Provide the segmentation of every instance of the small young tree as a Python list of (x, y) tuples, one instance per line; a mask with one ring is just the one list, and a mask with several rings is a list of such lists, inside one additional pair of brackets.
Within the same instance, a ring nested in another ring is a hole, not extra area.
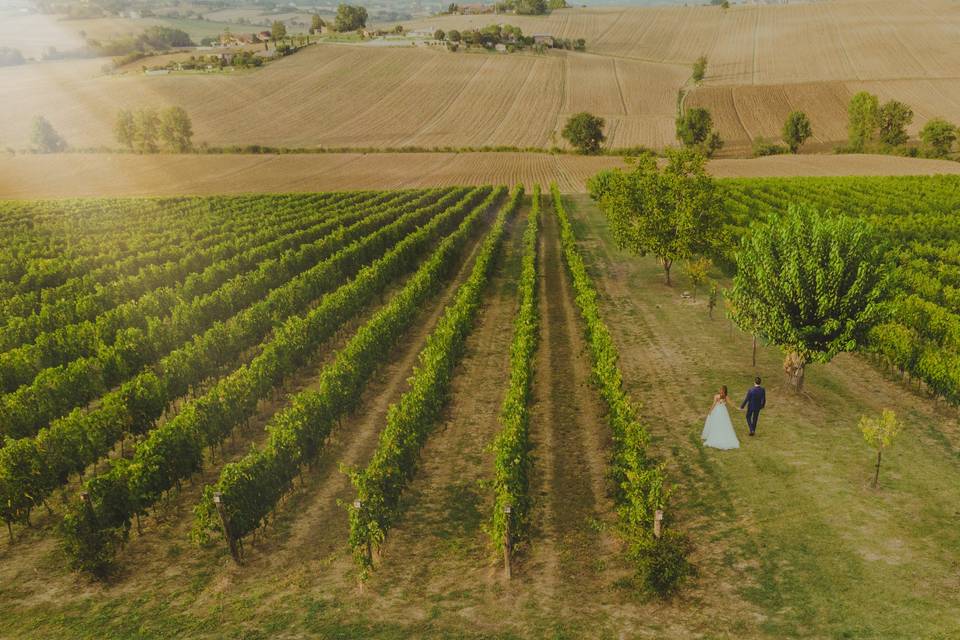
[(706, 257), (701, 256), (687, 261), (684, 270), (687, 277), (690, 282), (694, 298), (699, 287), (706, 282), (709, 274), (709, 270), (713, 263)]
[(281, 21), (277, 20), (272, 22), (271, 29), (271, 39), (274, 43), (286, 37), (287, 31), (285, 24)]
[(811, 124), (806, 114), (801, 111), (793, 111), (788, 117), (784, 125), (783, 132), (783, 140), (792, 153), (797, 153), (799, 149), (813, 134)]
[(605, 139), (603, 132), (606, 120), (586, 112), (580, 112), (569, 118), (562, 132), (562, 136), (582, 154), (594, 154), (599, 152), (601, 144)]
[(707, 56), (702, 55), (694, 62), (693, 66), (692, 77), (695, 82), (699, 84), (705, 77), (707, 66)]
[(193, 134), (191, 121), (186, 111), (177, 105), (164, 110), (160, 115), (159, 126), (159, 135), (168, 151), (182, 153), (189, 151), (192, 147), (192, 138)]
[(877, 96), (866, 92), (859, 92), (852, 97), (848, 107), (848, 125), (849, 145), (852, 151), (862, 151), (866, 145), (874, 140), (879, 124), (879, 102)]
[(870, 225), (861, 219), (832, 214), (826, 215), (811, 207), (791, 205), (785, 214), (771, 213), (767, 223), (754, 225), (743, 238), (736, 257), (737, 271), (730, 296), (733, 318), (742, 329), (780, 346), (786, 351), (784, 367), (788, 381), (796, 391), (802, 390), (806, 363), (827, 362), (840, 352), (853, 351), (880, 317), (880, 303), (887, 281), (881, 247)]
[(935, 157), (945, 157), (950, 153), (954, 144), (957, 139), (957, 128), (952, 124), (941, 118), (935, 118), (928, 121), (924, 126), (920, 133), (920, 137), (923, 144), (923, 149), (925, 154)]
[(43, 116), (36, 116), (33, 121), (31, 135), (31, 143), (40, 151), (44, 153), (51, 153), (63, 151), (67, 148), (67, 144), (60, 134), (56, 131), (48, 120)]
[(135, 135), (136, 133), (133, 113), (128, 109), (122, 109), (118, 112), (114, 127), (114, 134), (116, 139), (120, 144), (129, 149), (133, 149)]
[(884, 409), (880, 417), (876, 418), (865, 416), (861, 417), (859, 427), (867, 444), (877, 450), (877, 460), (872, 485), (875, 489), (878, 485), (878, 480), (883, 450), (891, 445), (893, 440), (900, 430), (901, 424), (892, 410)]
[(136, 111), (134, 115), (134, 148), (142, 153), (155, 153), (158, 149), (158, 138), (160, 122), (157, 110), (152, 108), (141, 108)]
[(878, 111), (878, 125), (880, 141), (889, 146), (899, 146), (905, 144), (909, 138), (905, 128), (913, 121), (914, 115), (912, 109), (907, 105), (894, 99), (883, 104)]
[(705, 158), (696, 151), (684, 150), (667, 150), (668, 164), (663, 170), (659, 169), (655, 158), (649, 154), (639, 157), (630, 171), (616, 169), (599, 172), (588, 181), (589, 192), (609, 221), (617, 245), (639, 255), (654, 254), (663, 267), (666, 285), (671, 286), (670, 270), (674, 261), (700, 255), (713, 255), (723, 238), (722, 209), (714, 181), (705, 171)]

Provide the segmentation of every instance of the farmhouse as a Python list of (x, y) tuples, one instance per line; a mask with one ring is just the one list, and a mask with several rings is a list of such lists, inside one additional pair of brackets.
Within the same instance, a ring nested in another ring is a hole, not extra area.
[(460, 12), (465, 15), (474, 14), (478, 14), (493, 13), (493, 6), (481, 3), (472, 3), (470, 4), (466, 4), (460, 5)]
[(263, 30), (256, 35), (261, 42), (265, 42), (270, 40), (272, 36), (271, 31), (267, 30)]

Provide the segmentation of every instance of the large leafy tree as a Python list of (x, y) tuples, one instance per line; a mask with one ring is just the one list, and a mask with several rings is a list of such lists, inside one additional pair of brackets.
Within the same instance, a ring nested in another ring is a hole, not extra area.
[(920, 137), (923, 143), (924, 151), (927, 154), (936, 157), (943, 157), (949, 154), (957, 138), (957, 128), (949, 122), (941, 118), (933, 118), (926, 123), (920, 133)]
[(704, 156), (696, 151), (686, 149), (667, 151), (668, 164), (660, 170), (655, 158), (648, 154), (637, 159), (631, 170), (614, 169), (600, 172), (589, 180), (588, 189), (609, 221), (618, 246), (640, 255), (654, 254), (662, 265), (667, 286), (671, 284), (670, 269), (675, 260), (713, 254), (723, 238), (722, 211), (714, 180), (706, 173)]
[(335, 19), (335, 30), (339, 32), (346, 32), (361, 29), (365, 27), (368, 16), (366, 8), (361, 6), (353, 6), (341, 3), (338, 7)]
[(722, 147), (723, 142), (718, 132), (713, 131), (713, 123), (711, 114), (707, 109), (700, 107), (693, 107), (686, 110), (676, 121), (676, 135), (685, 147), (698, 149), (709, 158), (714, 152)]
[(173, 106), (161, 112), (159, 122), (159, 135), (164, 144), (169, 151), (182, 153), (189, 151), (192, 147), (192, 138), (193, 134), (192, 123), (186, 111), (182, 107)]
[(880, 142), (892, 146), (899, 146), (905, 144), (908, 139), (906, 128), (913, 121), (914, 113), (908, 105), (895, 100), (890, 100), (882, 105), (878, 112), (878, 125)]
[(562, 136), (572, 144), (581, 154), (594, 154), (599, 152), (601, 144), (605, 140), (603, 129), (606, 123), (604, 119), (586, 112), (580, 112), (569, 118), (562, 132)]
[(136, 133), (136, 129), (133, 112), (128, 109), (122, 109), (118, 112), (114, 127), (114, 134), (117, 141), (125, 147), (129, 149), (133, 149)]
[(737, 272), (730, 295), (733, 319), (741, 328), (782, 347), (787, 354), (784, 366), (788, 380), (797, 391), (802, 390), (806, 363), (827, 362), (839, 353), (856, 349), (879, 318), (881, 300), (887, 280), (880, 246), (871, 226), (863, 220), (822, 213), (811, 207), (791, 205), (785, 214), (771, 214), (767, 223), (753, 226), (743, 239), (736, 258)]

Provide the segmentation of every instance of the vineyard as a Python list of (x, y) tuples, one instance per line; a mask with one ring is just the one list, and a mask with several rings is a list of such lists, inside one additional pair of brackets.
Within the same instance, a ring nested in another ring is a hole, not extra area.
[[(955, 534), (932, 535), (920, 546), (896, 530), (906, 560), (874, 568), (843, 554), (874, 555), (887, 530), (862, 513), (869, 496), (843, 494), (839, 499), (865, 522), (826, 522), (819, 492), (842, 492), (860, 449), (835, 435), (833, 449), (804, 451), (793, 438), (822, 431), (820, 407), (777, 398), (752, 462), (706, 453), (694, 436), (712, 388), (752, 372), (736, 358), (748, 338), (660, 284), (655, 264), (619, 254), (590, 200), (533, 184), (530, 189), (487, 186), (298, 194), (6, 202), (0, 213), (0, 513), (7, 530), (0, 547), (0, 636), (104, 637), (236, 636), (265, 638), (278, 633), (339, 637), (615, 635), (650, 628), (674, 638), (716, 630), (777, 637), (811, 627), (810, 609), (867, 609), (855, 623), (867, 636), (949, 629), (955, 621), (942, 614), (943, 556), (956, 563)], [(932, 479), (956, 472), (960, 356), (960, 178), (722, 179), (731, 245), (750, 222), (795, 200), (869, 218), (882, 230), (898, 281), (887, 322), (874, 329), (866, 355), (844, 358), (811, 374), (811, 386), (838, 420), (891, 396), (930, 427), (920, 436), (934, 451), (904, 444), (902, 455), (928, 474), (914, 480), (907, 464), (891, 461), (890, 509), (904, 514), (922, 494), (926, 510), (913, 516), (925, 532), (938, 532), (948, 519), (956, 487), (932, 495)], [(682, 595), (666, 601), (645, 594), (644, 570), (689, 535), (698, 576)], [(853, 576), (814, 572), (804, 555), (826, 553), (831, 535)], [(910, 620), (891, 616), (859, 579), (894, 598), (910, 591), (918, 607)], [(818, 621), (814, 635), (843, 635), (843, 616)], [(778, 421), (788, 427), (784, 451), (764, 448)], [(758, 365), (773, 377), (778, 352), (761, 344)], [(750, 484), (773, 473), (783, 486), (757, 493)], [(757, 529), (768, 535), (759, 552), (742, 533)], [(913, 566), (929, 585), (905, 585)], [(949, 401), (923, 407), (920, 391)], [(808, 586), (837, 584), (846, 598)]]

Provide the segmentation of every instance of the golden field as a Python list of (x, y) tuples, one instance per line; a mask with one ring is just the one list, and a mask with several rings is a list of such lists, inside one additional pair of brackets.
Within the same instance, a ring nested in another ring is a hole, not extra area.
[[(587, 179), (601, 169), (624, 166), (622, 159), (606, 156), (590, 157), (567, 154), (507, 153), (326, 153), (322, 154), (242, 155), (194, 155), (72, 154), (0, 156), (0, 198), (9, 199), (86, 196), (204, 195), (216, 194), (272, 192), (308, 192), (362, 189), (388, 189), (439, 186), (523, 183), (528, 186), (556, 182), (564, 193), (584, 192)], [(709, 172), (718, 177), (742, 177), (960, 174), (960, 163), (890, 156), (852, 155), (779, 156), (753, 159), (716, 159), (709, 162)]]
[[(255, 144), (290, 147), (537, 147), (566, 146), (559, 134), (568, 115), (585, 109), (607, 119), (608, 146), (662, 148), (674, 143), (674, 122), (680, 88), (688, 89), (684, 104), (708, 106), (727, 145), (722, 155), (746, 155), (754, 138), (777, 138), (784, 119), (792, 109), (806, 110), (815, 127), (808, 151), (827, 151), (846, 137), (846, 104), (853, 92), (864, 89), (909, 103), (916, 113), (912, 134), (935, 115), (960, 122), (960, 4), (949, 0), (844, 0), (823, 3), (720, 7), (588, 8), (561, 10), (545, 17), (507, 16), (443, 16), (406, 23), (409, 28), (465, 28), (503, 21), (518, 24), (527, 32), (587, 39), (587, 53), (552, 51), (545, 55), (447, 52), (439, 48), (379, 47), (344, 44), (320, 44), (255, 71), (145, 77), (134, 66), (121, 76), (104, 76), (102, 60), (68, 61), (0, 69), (0, 96), (8, 109), (0, 124), (0, 147), (26, 148), (32, 117), (45, 114), (74, 148), (115, 146), (110, 129), (120, 107), (183, 105), (194, 121), (195, 142), (218, 146)], [(690, 64), (702, 53), (709, 58), (707, 78), (700, 88), (689, 85)], [(48, 27), (63, 30), (69, 25), (61, 21)]]

